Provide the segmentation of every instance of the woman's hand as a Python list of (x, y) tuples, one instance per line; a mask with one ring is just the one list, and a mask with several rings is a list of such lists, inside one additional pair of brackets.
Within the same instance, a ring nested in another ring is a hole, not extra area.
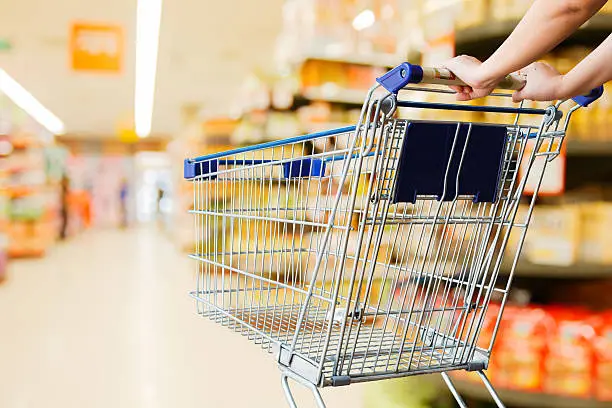
[(502, 78), (496, 78), (489, 75), (483, 63), (477, 59), (473, 57), (465, 55), (460, 55), (448, 61), (442, 65), (452, 72), (458, 78), (467, 84), (467, 86), (451, 86), (451, 88), (457, 92), (456, 98), (460, 101), (464, 101), (484, 97), (488, 95), (494, 90), (495, 86)]
[(549, 64), (544, 62), (535, 62), (519, 72), (526, 78), (526, 86), (513, 94), (513, 101), (518, 102), (523, 100), (546, 101), (550, 101), (562, 98), (562, 89), (563, 75), (559, 73), (556, 69)]
[[(498, 78), (490, 75), (486, 66), (477, 59), (473, 57), (462, 55), (445, 62), (444, 67), (448, 69), (458, 78), (465, 82), (468, 86), (451, 86), (457, 93), (456, 98), (460, 101), (466, 101), (487, 96), (493, 91), (502, 78)], [(526, 78), (526, 86), (513, 94), (513, 101), (518, 102), (523, 100), (550, 101), (562, 98), (562, 88), (563, 76), (552, 66), (544, 62), (535, 62), (519, 72)]]

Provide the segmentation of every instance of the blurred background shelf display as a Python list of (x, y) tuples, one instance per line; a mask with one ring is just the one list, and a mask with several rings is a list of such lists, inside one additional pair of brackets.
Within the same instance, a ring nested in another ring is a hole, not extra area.
[[(182, 307), (184, 288), (194, 280), (185, 257), (198, 244), (211, 249), (216, 231), (206, 230), (195, 243), (193, 217), (194, 185), (183, 180), (183, 159), (298, 135), (356, 125), (368, 89), (391, 68), (405, 61), (434, 66), (457, 54), (470, 54), (485, 60), (508, 35), (531, 4), (532, 0), (291, 0), (164, 3), (150, 136), (137, 135), (135, 119), (135, 76), (136, 8), (131, 2), (116, 2), (110, 8), (100, 0), (45, 2), (14, 1), (0, 20), (0, 72), (10, 73), (67, 122), (63, 134), (52, 134), (9, 100), (0, 88), (0, 281), (2, 290), (12, 290), (13, 268), (60, 259), (65, 264), (40, 267), (43, 285), (56, 285), (57, 293), (70, 289), (91, 296), (91, 314), (114, 324), (101, 339), (124, 339), (127, 326), (137, 327), (129, 347), (147, 339), (148, 329), (161, 321), (163, 334), (184, 332), (181, 319), (168, 323)], [(574, 115), (559, 157), (549, 167), (547, 191), (538, 198), (524, 246), (488, 373), (508, 407), (612, 407), (612, 252), (612, 84), (607, 83), (603, 98)], [(79, 42), (67, 37), (66, 22), (83, 18), (93, 21), (113, 19), (123, 34), (117, 44), (123, 66), (117, 71), (74, 69), (67, 56)], [(455, 405), (435, 381), (415, 377), (363, 386), (364, 408), (448, 408)], [(566, 73), (598, 45), (612, 30), (611, 0), (586, 24), (542, 59)], [(437, 112), (399, 108), (398, 118), (500, 123), (500, 115), (480, 112)], [(457, 388), (476, 407), (491, 407), (482, 385), (465, 373), (453, 373)], [(160, 363), (160, 370), (187, 349), (182, 343), (163, 356), (167, 337), (133, 360)], [(376, 268), (371, 290), (382, 304), (393, 300), (400, 282), (388, 282)], [(9, 333), (26, 333), (29, 341), (48, 326), (30, 315), (32, 334), (20, 328), (30, 307), (16, 308)], [(150, 391), (146, 382), (141, 406), (152, 398), (162, 406), (192, 405), (172, 400), (169, 386)], [(253, 198), (289, 206), (287, 182), (277, 182), (272, 191)], [(381, 239), (379, 258), (395, 259), (408, 244), (394, 242), (387, 233)], [(308, 276), (313, 257), (270, 262), (279, 273), (298, 267)], [(264, 223), (246, 222), (249, 226), (236, 233), (244, 242), (265, 241), (273, 229), (247, 230)], [(128, 239), (109, 239), (90, 251), (98, 256), (93, 262), (88, 251), (68, 252), (96, 234)], [(44, 341), (32, 367), (56, 367), (38, 362), (49, 348), (51, 359), (57, 359), (56, 340)], [(29, 301), (39, 282), (24, 273), (26, 292), (11, 296)], [(34, 8), (47, 10), (25, 22), (12, 21), (12, 8), (25, 16)], [(454, 101), (452, 94), (417, 96), (421, 102)], [(500, 272), (506, 280), (515, 254), (508, 250)], [(79, 329), (94, 321), (92, 338), (99, 330), (88, 309), (86, 319), (73, 325)], [(338, 141), (330, 139), (303, 147), (315, 151)], [(349, 236), (348, 253), (354, 257), (357, 246), (354, 230)], [(188, 394), (185, 378), (177, 375), (177, 392)], [(120, 279), (103, 268), (120, 263)], [(488, 318), (482, 345), (490, 340), (492, 323)], [(358, 180), (361, 193), (368, 186), (369, 173)], [(223, 209), (226, 201), (208, 201), (210, 208)], [(475, 105), (495, 104), (490, 97), (470, 102)], [(320, 237), (306, 229), (300, 232), (306, 240)], [(524, 196), (519, 212), (524, 215), (530, 196)], [(169, 261), (155, 249), (169, 247)], [(525, 106), (543, 108), (546, 104), (526, 101)], [(127, 240), (131, 246), (127, 256), (121, 245)], [(124, 370), (139, 374), (144, 365)], [(288, 232), (282, 236), (290, 240), (299, 232)], [(110, 258), (123, 253), (125, 262)], [(315, 216), (304, 210), (304, 220)], [(97, 288), (103, 293), (96, 305)], [(105, 304), (116, 301), (117, 309)]]
[[(487, 374), (509, 406), (609, 406), (612, 402), (612, 389), (610, 379), (610, 369), (612, 365), (611, 343), (612, 315), (609, 311), (592, 311), (577, 305), (560, 305), (514, 304), (506, 307), (493, 352), (496, 357), (490, 363)], [(457, 379), (457, 386), (469, 397), (479, 399), (488, 397), (476, 373), (452, 372), (453, 378)], [(494, 304), (484, 323), (484, 334), (479, 341), (482, 347), (488, 344), (492, 335)]]
[[(497, 388), (498, 393), (501, 399), (508, 406), (520, 408), (521, 407), (530, 408), (534, 407), (545, 408), (610, 408), (611, 402), (599, 401), (594, 399), (576, 398), (552, 394), (503, 389)], [(465, 398), (476, 399), (482, 401), (490, 401), (490, 396), (482, 384), (469, 382), (464, 380), (453, 381), (457, 389)]]
[(566, 141), (567, 145), (567, 151), (568, 155), (579, 156), (604, 156), (608, 157), (612, 156), (612, 140), (607, 140), (606, 138), (602, 138), (602, 140), (590, 140), (570, 139)]
[(1, 102), (3, 142), (6, 148), (0, 167), (4, 177), (3, 188), (5, 200), (5, 213), (6, 253), (9, 258), (32, 257), (42, 257), (58, 237), (60, 212), (60, 200), (61, 162), (59, 163), (60, 173), (58, 179), (57, 172), (58, 163), (49, 158), (53, 143), (53, 136), (21, 111), (6, 98)]
[[(515, 273), (517, 286), (503, 323), (502, 337), (513, 338), (514, 342), (504, 342), (494, 354), (501, 363), (489, 369), (494, 383), (502, 389), (502, 397), (510, 407), (595, 407), (612, 406), (607, 383), (612, 381), (608, 371), (612, 358), (601, 351), (601, 343), (606, 336), (612, 302), (601, 300), (612, 287), (612, 243), (608, 233), (612, 227), (612, 136), (609, 131), (612, 119), (612, 90), (607, 83), (604, 97), (588, 109), (577, 112), (571, 123), (559, 167), (552, 177), (559, 188), (538, 200), (521, 259)], [(286, 2), (283, 28), (276, 45), (277, 73), (266, 76), (253, 73), (248, 91), (238, 98), (257, 102), (241, 108), (228, 144), (238, 146), (355, 124), (367, 89), (390, 67), (402, 61), (431, 64), (441, 63), (455, 53), (467, 53), (485, 59), (504, 40), (530, 5), (530, 1), (470, 0), (448, 3), (428, 1), (399, 1), (388, 4), (373, 2), (295, 0)], [(578, 32), (544, 58), (562, 72), (567, 72), (608, 35), (612, 26), (611, 6), (607, 6)], [(458, 388), (470, 399), (481, 403), (486, 393), (481, 384), (473, 383), (458, 372)], [(445, 119), (499, 123), (498, 114), (458, 113), (451, 119), (447, 113)], [(561, 331), (573, 325), (591, 328), (594, 334), (587, 341), (578, 332), (565, 343)], [(400, 117), (439, 120), (439, 113), (400, 110)], [(406, 384), (417, 379), (397, 381), (398, 394), (418, 386)], [(508, 252), (501, 274), (508, 275), (514, 254)], [(560, 347), (571, 348), (577, 355), (573, 357), (558, 355)], [(408, 398), (388, 406), (401, 407), (419, 403)], [(519, 327), (535, 326), (529, 337), (520, 333)], [(385, 406), (384, 398), (373, 395), (366, 397)], [(525, 102), (528, 107), (546, 107), (543, 103)], [(531, 347), (528, 340), (539, 337), (543, 339)], [(546, 325), (535, 318), (539, 314), (545, 315)], [(486, 99), (472, 103), (485, 105), (493, 102)], [(424, 101), (435, 101), (437, 96), (427, 95)], [(562, 358), (567, 364), (552, 364)], [(425, 406), (446, 406), (437, 402)]]
[(302, 95), (306, 99), (314, 101), (319, 101), (335, 103), (340, 103), (358, 106), (362, 104), (364, 97), (363, 98), (364, 90), (359, 90), (345, 89), (340, 87), (323, 85), (316, 86), (309, 86), (304, 89)]
[[(567, 266), (544, 265), (521, 260), (517, 265), (515, 276), (520, 277), (560, 278), (563, 279), (604, 279), (612, 278), (612, 265), (601, 265), (590, 263), (578, 263), (573, 265)], [(501, 274), (508, 275), (510, 271), (510, 263), (509, 261), (502, 266)]]
[[(411, 48), (408, 43), (408, 34), (417, 15), (410, 1), (400, 0), (388, 2), (366, 2), (362, 4), (351, 0), (331, 1), (290, 0), (285, 2), (283, 12), (283, 24), (277, 40), (276, 60), (284, 67), (307, 60), (304, 56), (313, 57), (359, 65), (363, 64), (387, 67), (394, 66), (406, 56), (406, 51)], [(341, 59), (337, 56), (348, 56)]]
[(312, 52), (307, 54), (299, 55), (291, 59), (291, 65), (300, 67), (310, 61), (329, 62), (350, 65), (357, 65), (377, 67), (391, 68), (404, 61), (401, 55), (386, 54), (382, 53), (352, 54), (348, 54), (328, 52)]
[[(514, 2), (508, 1), (506, 6), (512, 7), (517, 9), (508, 15), (504, 13), (504, 7), (499, 8), (496, 1), (489, 2), (484, 0), (477, 1), (469, 0), (462, 2), (467, 5), (469, 11), (470, 3), (474, 3), (471, 7), (483, 8), (479, 17), (470, 25), (459, 25), (455, 31), (457, 53), (486, 57), (499, 46), (512, 31), (531, 3), (518, 1)], [(591, 46), (596, 43), (603, 41), (607, 36), (612, 28), (612, 22), (610, 18), (611, 10), (604, 9), (565, 41), (561, 46), (582, 45)], [(486, 3), (491, 4), (488, 9)], [(462, 21), (460, 17), (458, 24)]]

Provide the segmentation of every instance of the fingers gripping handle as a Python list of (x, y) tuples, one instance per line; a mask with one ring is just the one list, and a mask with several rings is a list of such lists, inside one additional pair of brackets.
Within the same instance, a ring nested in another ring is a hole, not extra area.
[[(409, 84), (425, 83), (430, 84), (455, 85), (467, 85), (456, 77), (452, 72), (447, 69), (441, 68), (427, 68), (407, 63), (402, 63), (377, 79), (377, 82), (390, 92), (396, 93)], [(512, 74), (505, 77), (497, 86), (498, 89), (519, 90), (523, 88), (526, 81), (517, 75)]]
[[(377, 79), (378, 83), (390, 92), (396, 93), (409, 84), (425, 83), (430, 84), (455, 85), (467, 85), (447, 69), (441, 68), (428, 68), (406, 63), (402, 63)], [(498, 89), (515, 90), (520, 90), (525, 86), (526, 82), (524, 78), (515, 74), (509, 74), (497, 86)], [(590, 91), (590, 93), (572, 98), (575, 103), (585, 107), (602, 96), (604, 89), (602, 85)]]
[[(424, 73), (422, 83), (432, 84), (453, 85), (467, 85), (455, 76), (452, 72), (447, 69), (441, 68), (422, 68)], [(525, 85), (525, 80), (519, 76), (514, 74), (508, 75), (498, 83), (496, 87), (497, 89), (516, 90), (522, 89)]]

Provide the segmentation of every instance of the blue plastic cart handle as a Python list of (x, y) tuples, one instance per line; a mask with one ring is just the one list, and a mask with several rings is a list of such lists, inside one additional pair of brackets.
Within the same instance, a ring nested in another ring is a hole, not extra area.
[(423, 78), (423, 70), (421, 66), (411, 64), (404, 62), (377, 79), (378, 83), (390, 92), (395, 93), (411, 83), (416, 84), (421, 82)]
[(598, 99), (603, 95), (604, 89), (603, 85), (599, 86), (599, 87), (592, 89), (590, 93), (572, 98), (572, 100), (583, 107), (586, 107), (593, 102)]

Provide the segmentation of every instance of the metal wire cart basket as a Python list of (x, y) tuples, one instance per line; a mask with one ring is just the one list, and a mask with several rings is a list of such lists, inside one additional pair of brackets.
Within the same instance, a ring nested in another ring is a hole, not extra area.
[[(538, 190), (548, 163), (559, 154), (571, 114), (599, 97), (602, 90), (542, 109), (508, 104), (508, 94), (495, 94), (500, 103), (494, 106), (423, 102), (424, 92), (433, 92), (441, 98), (452, 91), (409, 85), (421, 82), (443, 84), (458, 83), (450, 72), (404, 63), (385, 74), (368, 93), (356, 126), (310, 134), (185, 160), (184, 175), (194, 186), (195, 251), (191, 256), (197, 263), (197, 289), (191, 294), (196, 301), (198, 313), (241, 334), (273, 354), (281, 369), (282, 384), (290, 406), (297, 407), (288, 385), (288, 377), (310, 388), (319, 407), (325, 407), (317, 388), (439, 372), (460, 406), (466, 407), (446, 372), (453, 370), (477, 371), (498, 407), (503, 405), (485, 374)], [(456, 121), (457, 112), (476, 111), (497, 114), (504, 125)], [(398, 108), (407, 108), (414, 113), (442, 110), (448, 121), (397, 119)], [(518, 203), (528, 182), (534, 191), (528, 213), (517, 215)], [(501, 86), (513, 90), (523, 85), (518, 77), (508, 77)], [(499, 276), (502, 264), (510, 266), (509, 277)], [(501, 307), (488, 307), (494, 299)]]

